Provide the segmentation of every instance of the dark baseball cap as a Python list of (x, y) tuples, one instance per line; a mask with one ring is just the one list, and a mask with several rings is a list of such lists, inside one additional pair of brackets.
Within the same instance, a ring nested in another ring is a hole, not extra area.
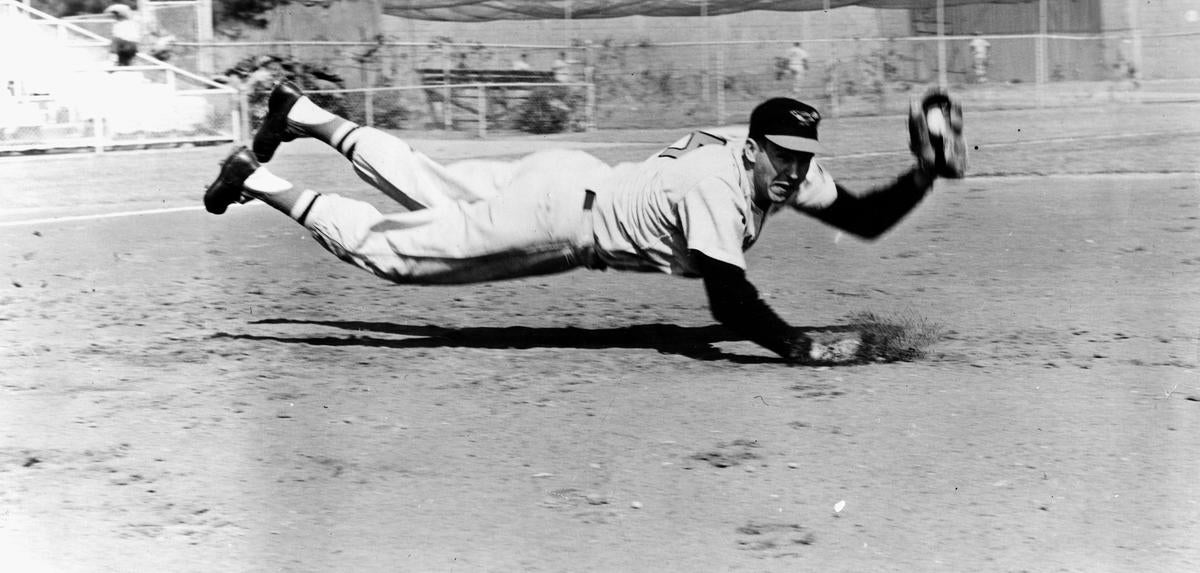
[(818, 125), (821, 118), (820, 113), (815, 108), (793, 99), (780, 97), (767, 100), (755, 108), (750, 117), (749, 137), (756, 139), (764, 139), (783, 148), (795, 151), (814, 153), (821, 153), (825, 150), (818, 140)]

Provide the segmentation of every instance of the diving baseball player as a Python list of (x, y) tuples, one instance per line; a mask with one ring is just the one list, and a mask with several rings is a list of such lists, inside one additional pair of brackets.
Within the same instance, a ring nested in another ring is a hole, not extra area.
[[(812, 363), (816, 355), (811, 340), (788, 325), (762, 299), (747, 278), (745, 252), (757, 241), (770, 217), (789, 207), (855, 235), (874, 239), (895, 225), (923, 199), (938, 176), (962, 177), (965, 164), (961, 111), (949, 96), (937, 92), (914, 106), (909, 125), (917, 165), (890, 183), (863, 194), (846, 191), (817, 161), (819, 112), (794, 99), (774, 98), (761, 104), (751, 113), (748, 137), (738, 142), (703, 132), (694, 132), (642, 162), (610, 166), (583, 151), (542, 151), (513, 162), (475, 161), (443, 166), (388, 133), (358, 125), (318, 107), (294, 85), (284, 81), (270, 95), (267, 114), (250, 150), (239, 148), (226, 159), (216, 180), (207, 187), (204, 200), (208, 212), (221, 215), (232, 204), (258, 198), (306, 227), (320, 244), (339, 258), (393, 282), (408, 284), (446, 284), (490, 281), (561, 272), (577, 268), (657, 272), (702, 279), (714, 317), (729, 328), (794, 363)], [(356, 174), (406, 209), (385, 215), (368, 203), (293, 186), (264, 167), (282, 142), (311, 136), (327, 143), (351, 161)], [(944, 119), (940, 133), (929, 133), (927, 116)]]

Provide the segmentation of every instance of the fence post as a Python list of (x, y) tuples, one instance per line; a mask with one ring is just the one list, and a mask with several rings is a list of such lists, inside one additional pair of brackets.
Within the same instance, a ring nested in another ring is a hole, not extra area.
[[(702, 102), (708, 103), (713, 94), (710, 94), (712, 83), (712, 77), (711, 68), (713, 67), (710, 42), (706, 40), (703, 44), (703, 64), (701, 68), (701, 84), (700, 89)], [(704, 34), (707, 38), (711, 38), (710, 24), (707, 11), (708, 5), (707, 0), (701, 0), (700, 15), (702, 24), (701, 25)]]
[(1036, 104), (1038, 108), (1044, 107), (1047, 58), (1046, 37), (1048, 28), (1047, 21), (1048, 16), (1047, 5), (1047, 0), (1039, 0), (1039, 31), (1036, 42)]
[(374, 70), (368, 66), (367, 62), (363, 62), (363, 67), (360, 68), (362, 72), (364, 107), (364, 125), (368, 127), (374, 127), (373, 92), (372, 88), (374, 83)]
[(1132, 64), (1133, 73), (1130, 79), (1136, 82), (1140, 79), (1143, 68), (1142, 64), (1143, 52), (1143, 44), (1140, 23), (1138, 3), (1134, 0), (1129, 0), (1127, 6), (1128, 17), (1131, 34), (1131, 47), (1129, 57)]
[(585, 130), (588, 132), (594, 132), (597, 128), (595, 119), (596, 111), (596, 88), (594, 83), (589, 83), (586, 87), (586, 115), (587, 117)]
[(596, 61), (595, 47), (589, 39), (585, 47), (585, 49), (584, 81), (589, 84), (594, 83), (594, 76)]
[[(839, 82), (838, 73), (838, 43), (836, 40), (830, 42), (829, 60), (826, 66), (826, 73), (827, 77), (825, 86), (829, 102), (830, 114), (834, 117), (839, 116), (838, 103)], [(828, 36), (833, 28), (832, 23), (831, 0), (824, 0), (823, 5), (823, 14), (825, 18), (825, 34)]]
[(239, 104), (241, 110), (241, 116), (240, 120), (241, 128), (240, 133), (242, 143), (248, 142), (250, 132), (250, 119), (251, 111), (248, 92), (244, 90), (238, 90)]
[(196, 8), (197, 16), (196, 27), (196, 41), (201, 45), (197, 50), (196, 65), (199, 72), (205, 75), (209, 75), (215, 73), (215, 55), (210, 44), (213, 40), (213, 11), (212, 0), (197, 0)]
[(478, 84), (479, 88), (477, 99), (478, 134), (480, 138), (485, 138), (487, 130), (486, 121), (487, 123), (487, 109), (486, 84)]
[(936, 12), (937, 24), (937, 31), (938, 81), (938, 87), (942, 89), (947, 89), (948, 85), (947, 74), (947, 49), (945, 37), (945, 9), (944, 0), (938, 0)]
[(365, 102), (364, 100), (365, 126), (370, 127), (374, 127), (375, 122), (374, 120), (373, 97), (373, 90), (367, 89), (364, 93)]
[(453, 126), (451, 115), (451, 88), (449, 87), (451, 66), (450, 59), (449, 46), (443, 43), (441, 47), (443, 63), (443, 118), (443, 126), (445, 130), (451, 130)]
[(104, 148), (106, 135), (106, 114), (104, 109), (98, 108), (93, 118), (94, 130), (94, 151), (99, 154), (104, 152)]
[(725, 125), (726, 117), (726, 98), (725, 87), (726, 83), (725, 74), (726, 61), (725, 61), (727, 46), (726, 42), (727, 38), (726, 35), (727, 27), (724, 19), (718, 19), (718, 37), (721, 43), (718, 45), (716, 68), (716, 112), (718, 125)]
[(233, 141), (239, 143), (245, 140), (243, 138), (244, 130), (243, 132), (242, 117), (243, 113), (239, 110), (240, 102), (237, 94), (231, 94), (230, 127), (232, 131)]

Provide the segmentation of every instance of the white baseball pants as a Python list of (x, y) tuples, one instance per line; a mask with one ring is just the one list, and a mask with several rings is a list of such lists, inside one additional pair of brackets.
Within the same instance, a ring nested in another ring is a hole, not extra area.
[(412, 149), (406, 142), (376, 129), (363, 127), (352, 132), (341, 145), (361, 178), (410, 210), (384, 216), (372, 204), (332, 194), (322, 194), (315, 200), (304, 222), (318, 242), (337, 257), (394, 282), (408, 284), (456, 284), (489, 281), (560, 272), (581, 266), (594, 266), (591, 201), (595, 198), (588, 189), (607, 175), (611, 169), (597, 158), (580, 151), (549, 151), (536, 153), (515, 162), (467, 161), (447, 167)]

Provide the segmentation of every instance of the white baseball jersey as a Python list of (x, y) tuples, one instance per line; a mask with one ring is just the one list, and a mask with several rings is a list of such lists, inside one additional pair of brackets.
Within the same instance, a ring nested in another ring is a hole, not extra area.
[(752, 203), (753, 188), (741, 158), (744, 140), (730, 140), (702, 132), (693, 133), (643, 162), (611, 167), (583, 151), (547, 151), (535, 153), (514, 162), (474, 160), (443, 167), (389, 134), (368, 127), (354, 130), (351, 158), (358, 176), (411, 210), (383, 215), (370, 203), (326, 193), (314, 202), (304, 223), (319, 242), (338, 257), (395, 282), (427, 284), (466, 283), (559, 272), (580, 266), (700, 276), (691, 250), (745, 269), (744, 251), (756, 241), (769, 215), (786, 204), (799, 208), (821, 208), (833, 202), (837, 193), (831, 177), (814, 161), (795, 195), (765, 213)]
[(987, 58), (990, 44), (987, 40), (980, 37), (977, 37), (968, 42), (974, 58), (981, 59)]
[(785, 204), (798, 208), (819, 209), (832, 203), (838, 195), (832, 177), (814, 160), (798, 190), (788, 201), (765, 212), (754, 204), (752, 184), (742, 162), (744, 139), (730, 140), (704, 132), (693, 132), (642, 163), (618, 165), (611, 176), (597, 189), (594, 232), (598, 257), (610, 267), (622, 270), (655, 271), (690, 277), (700, 276), (691, 250), (696, 250), (711, 258), (745, 269), (744, 253), (758, 238), (769, 216)]

